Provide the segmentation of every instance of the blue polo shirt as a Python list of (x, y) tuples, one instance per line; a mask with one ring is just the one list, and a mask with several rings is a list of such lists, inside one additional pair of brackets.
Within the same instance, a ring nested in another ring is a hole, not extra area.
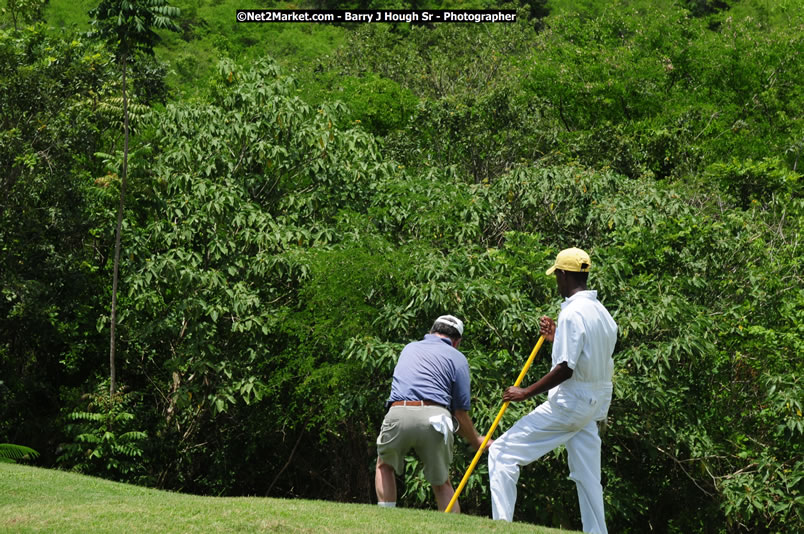
[(426, 334), (423, 340), (411, 343), (405, 346), (400, 355), (394, 371), (390, 396), (387, 403), (404, 400), (427, 400), (446, 406), (450, 411), (470, 409), (470, 378), (468, 361), (462, 353), (451, 346), (450, 341), (433, 334)]

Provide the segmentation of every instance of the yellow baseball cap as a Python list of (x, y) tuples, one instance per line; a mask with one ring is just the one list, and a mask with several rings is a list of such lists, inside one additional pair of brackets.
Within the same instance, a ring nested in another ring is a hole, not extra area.
[(546, 271), (545, 275), (551, 275), (557, 269), (564, 271), (579, 272), (589, 272), (591, 264), (590, 256), (583, 250), (576, 248), (569, 248), (558, 253), (554, 265)]

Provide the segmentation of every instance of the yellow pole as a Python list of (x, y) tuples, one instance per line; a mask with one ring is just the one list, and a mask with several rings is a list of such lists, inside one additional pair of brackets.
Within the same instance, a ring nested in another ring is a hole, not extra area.
[[(503, 403), (500, 411), (492, 424), (475, 456), (448, 505), (445, 510), (446, 514), (451, 511), (459, 496), (468, 481), (468, 479), (486, 448), (487, 444), (499, 423), (510, 402), (510, 400)], [(541, 336), (525, 364), (519, 376), (513, 386), (518, 388), (544, 341), (544, 337)]]

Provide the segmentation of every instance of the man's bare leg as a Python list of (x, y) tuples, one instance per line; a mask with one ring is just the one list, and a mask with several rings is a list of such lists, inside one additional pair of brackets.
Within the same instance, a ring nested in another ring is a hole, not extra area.
[(375, 486), (378, 502), (381, 506), (391, 504), (395, 505), (397, 494), (395, 475), (393, 467), (382, 462), (378, 456), (375, 473)]
[[(445, 511), (454, 494), (454, 490), (449, 480), (441, 485), (433, 486), (436, 500), (438, 505), (439, 511)], [(457, 500), (450, 513), (460, 513), (460, 507)]]

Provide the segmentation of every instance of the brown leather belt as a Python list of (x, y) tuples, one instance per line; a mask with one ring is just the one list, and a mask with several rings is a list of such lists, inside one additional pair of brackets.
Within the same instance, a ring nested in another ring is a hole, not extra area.
[(406, 400), (402, 401), (396, 401), (390, 404), (392, 407), (397, 406), (435, 406), (445, 408), (445, 406), (431, 401), (423, 400)]

